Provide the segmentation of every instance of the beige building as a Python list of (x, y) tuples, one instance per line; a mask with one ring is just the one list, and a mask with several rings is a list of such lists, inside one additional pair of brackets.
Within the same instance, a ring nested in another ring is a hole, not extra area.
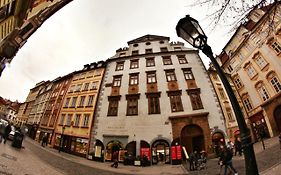
[(252, 130), (256, 142), (261, 136), (266, 137), (274, 136), (281, 132), (281, 86), (280, 82), (281, 74), (281, 61), (280, 57), (281, 51), (281, 11), (280, 2), (275, 3), (259, 9), (255, 9), (248, 14), (247, 21), (240, 25), (240, 26), (224, 48), (220, 56), (222, 67), (226, 72), (230, 74), (234, 83), (238, 93), (242, 100), (247, 114), (246, 119)]
[(61, 107), (58, 120), (56, 124), (55, 135), (55, 140), (54, 147), (66, 152), (74, 154), (85, 157), (88, 151), (89, 141), (91, 131), (91, 127), (94, 120), (93, 116), (99, 91), (107, 62), (101, 61), (98, 62), (85, 65), (83, 69), (79, 71), (73, 72), (73, 78), (71, 82), (68, 90), (63, 101), (62, 107)]

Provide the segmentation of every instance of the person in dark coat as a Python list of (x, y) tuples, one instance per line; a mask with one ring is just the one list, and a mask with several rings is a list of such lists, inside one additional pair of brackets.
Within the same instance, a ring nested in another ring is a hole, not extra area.
[(4, 140), (4, 144), (5, 144), (11, 131), (12, 130), (11, 125), (9, 122), (8, 125), (5, 127), (3, 136)]
[(41, 142), (42, 147), (43, 147), (47, 146), (48, 140), (47, 134), (45, 134), (42, 139), (42, 144)]
[(219, 160), (221, 162), (220, 165), (224, 165), (225, 167), (224, 171), (224, 175), (227, 175), (227, 169), (230, 168), (234, 173), (234, 175), (237, 175), (238, 174), (235, 168), (233, 167), (232, 162), (233, 152), (229, 149), (227, 149), (224, 145), (222, 153)]
[(113, 161), (114, 163), (110, 166), (113, 167), (117, 168), (118, 166), (118, 151), (115, 151), (113, 154)]

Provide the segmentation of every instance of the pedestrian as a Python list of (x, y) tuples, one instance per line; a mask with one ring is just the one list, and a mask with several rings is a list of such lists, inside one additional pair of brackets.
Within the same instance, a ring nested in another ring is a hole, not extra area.
[(2, 143), (2, 141), (4, 133), (5, 125), (4, 124), (0, 122), (0, 143)]
[(3, 136), (4, 140), (4, 143), (5, 145), (8, 138), (9, 134), (11, 131), (12, 130), (11, 125), (9, 122), (8, 125), (5, 127)]
[(43, 134), (45, 135), (43, 136), (41, 146), (43, 147), (47, 146), (48, 141), (47, 134)]
[(229, 149), (233, 152), (234, 146), (235, 145), (231, 142), (233, 141), (228, 141), (226, 147)]
[(279, 135), (279, 140), (280, 148), (281, 150), (281, 131)]
[(189, 156), (189, 162), (190, 166), (189, 167), (190, 171), (194, 171), (195, 169), (195, 155), (192, 151)]
[(118, 151), (115, 151), (113, 154), (113, 164), (110, 166), (113, 167), (117, 168), (118, 166)]
[(234, 175), (238, 175), (237, 171), (236, 170), (233, 166), (232, 162), (233, 154), (230, 149), (227, 149), (225, 145), (223, 148), (223, 150), (219, 160), (219, 164), (221, 167), (222, 169), (222, 166), (225, 166), (224, 173), (224, 175), (227, 175), (227, 169), (230, 168), (234, 173)]

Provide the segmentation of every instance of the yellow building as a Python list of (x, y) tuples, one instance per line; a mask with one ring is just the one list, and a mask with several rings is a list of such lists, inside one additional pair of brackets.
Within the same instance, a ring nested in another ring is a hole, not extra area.
[(55, 142), (54, 147), (66, 152), (74, 154), (85, 157), (87, 153), (88, 149), (88, 145), (90, 136), (93, 119), (93, 112), (94, 114), (97, 99), (101, 83), (105, 69), (106, 63), (102, 61), (97, 63), (93, 63), (89, 65), (85, 65), (83, 69), (79, 71), (73, 73), (73, 78), (67, 93), (64, 99), (63, 105), (60, 111), (57, 125), (55, 131)]
[(220, 56), (222, 67), (225, 71), (230, 74), (234, 83), (238, 93), (242, 100), (248, 115), (246, 117), (248, 120), (251, 127), (254, 138), (256, 141), (263, 137), (271, 137), (276, 135), (281, 132), (281, 85), (280, 83), (281, 73), (281, 9), (280, 2), (276, 2), (268, 6), (252, 10), (247, 17), (248, 20), (242, 24), (240, 26), (224, 48)]

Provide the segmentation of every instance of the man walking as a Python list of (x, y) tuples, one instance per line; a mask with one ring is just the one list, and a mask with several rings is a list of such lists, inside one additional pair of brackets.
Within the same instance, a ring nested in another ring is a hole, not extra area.
[(233, 154), (231, 151), (232, 150), (227, 149), (224, 145), (223, 149), (220, 159), (220, 160), (225, 167), (224, 174), (225, 175), (227, 175), (227, 169), (229, 168), (236, 174), (234, 175), (238, 175), (237, 171), (235, 169), (232, 164), (232, 160)]
[(5, 127), (3, 136), (4, 140), (4, 143), (5, 145), (8, 138), (9, 134), (11, 131), (11, 125), (9, 122), (8, 125)]

